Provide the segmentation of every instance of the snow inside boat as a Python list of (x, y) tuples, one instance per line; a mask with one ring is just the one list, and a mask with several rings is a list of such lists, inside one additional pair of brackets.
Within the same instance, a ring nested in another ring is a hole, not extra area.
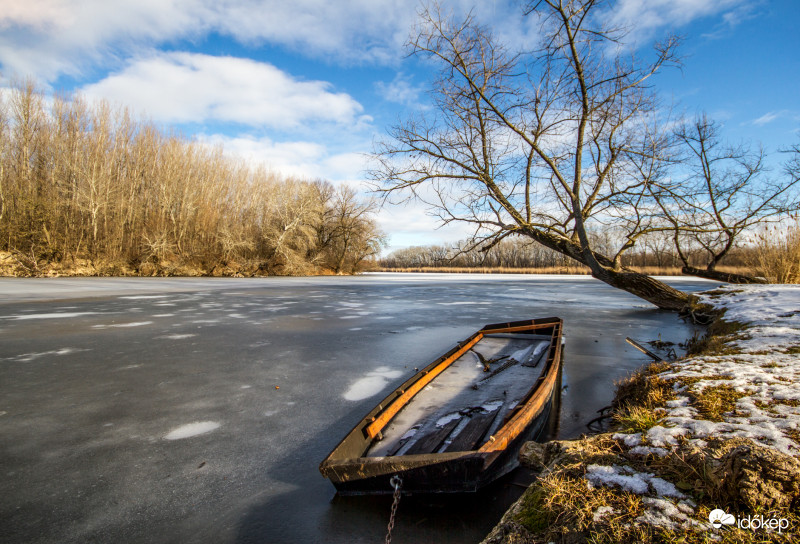
[(523, 442), (537, 438), (546, 425), (560, 389), (562, 319), (543, 318), (509, 323), (487, 325), (410, 378), (366, 415), (320, 465), (320, 470), (342, 494), (371, 494), (392, 493), (394, 489), (389, 480), (396, 475), (401, 478), (403, 493), (474, 492), (517, 466), (517, 453)]

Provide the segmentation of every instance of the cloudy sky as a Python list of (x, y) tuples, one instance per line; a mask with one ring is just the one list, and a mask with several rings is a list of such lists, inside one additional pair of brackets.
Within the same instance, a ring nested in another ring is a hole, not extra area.
[[(419, 3), (411, 0), (0, 0), (0, 84), (13, 78), (32, 77), (47, 91), (74, 92), (124, 105), (165, 127), (173, 127), (198, 140), (223, 144), (228, 153), (264, 163), (283, 173), (344, 183), (362, 184), (366, 154), (397, 118), (426, 107), (425, 87), (430, 75), (425, 63), (407, 56), (403, 46), (413, 26)], [(690, 114), (703, 110), (724, 124), (727, 136), (734, 140), (755, 139), (771, 151), (797, 141), (800, 124), (798, 89), (800, 82), (800, 9), (796, 0), (622, 0), (606, 15), (618, 22), (636, 25), (630, 38), (643, 46), (670, 31), (683, 35), (684, 69), (665, 72), (655, 82), (665, 97)], [(521, 18), (521, 2), (496, 0), (446, 0), (440, 3), (457, 14), (473, 9), (473, 15), (514, 46), (534, 42), (536, 29), (533, 19)], [(455, 240), (467, 233), (457, 226), (435, 230), (436, 222), (416, 206), (383, 209), (380, 219), (393, 248)]]

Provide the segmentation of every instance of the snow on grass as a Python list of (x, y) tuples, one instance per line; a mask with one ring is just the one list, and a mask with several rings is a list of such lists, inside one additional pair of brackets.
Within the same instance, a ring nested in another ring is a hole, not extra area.
[(588, 487), (601, 486), (612, 487), (617, 486), (626, 491), (643, 496), (651, 492), (658, 496), (663, 496), (681, 499), (686, 498), (673, 484), (650, 473), (638, 472), (631, 467), (614, 465), (610, 466), (594, 464), (587, 466), (586, 478)]
[(703, 527), (708, 524), (687, 517), (687, 509), (690, 514), (695, 511), (684, 503), (675, 504), (669, 501), (658, 498), (645, 497), (641, 500), (645, 508), (645, 512), (636, 519), (636, 522), (664, 528), (673, 531), (677, 531), (688, 528), (695, 525)]
[[(763, 446), (796, 456), (800, 455), (800, 343), (800, 287), (777, 285), (725, 286), (700, 295), (700, 301), (724, 312), (723, 320), (744, 325), (730, 336), (718, 339), (723, 349), (673, 362), (667, 370), (656, 375), (661, 380), (672, 385), (675, 397), (652, 409), (658, 421), (645, 431), (636, 433), (614, 433), (611, 437), (629, 460), (651, 455), (665, 459), (685, 441), (702, 449), (708, 438), (745, 437)], [(696, 505), (669, 481), (619, 462), (615, 464), (587, 464), (584, 476), (589, 489), (604, 488), (641, 495), (643, 513), (634, 521), (672, 531), (703, 530), (709, 524), (696, 519)], [(593, 511), (594, 522), (605, 522), (612, 511), (607, 505)]]
[[(663, 425), (648, 430), (647, 439), (653, 446), (669, 447), (676, 445), (679, 435), (694, 440), (724, 436), (748, 438), (759, 444), (796, 456), (800, 453), (797, 437), (800, 430), (800, 347), (800, 287), (785, 285), (722, 286), (707, 294), (700, 294), (700, 301), (725, 312), (724, 319), (747, 325), (726, 346), (734, 348), (735, 353), (691, 357), (674, 363), (671, 369), (658, 375), (662, 379), (674, 381), (678, 398), (667, 403)], [(709, 419), (702, 409), (702, 399), (721, 387), (728, 391), (730, 406), (726, 406), (720, 417)]]
[(604, 518), (611, 515), (615, 514), (616, 512), (613, 507), (609, 506), (600, 506), (593, 514), (593, 521), (596, 523), (600, 521)]

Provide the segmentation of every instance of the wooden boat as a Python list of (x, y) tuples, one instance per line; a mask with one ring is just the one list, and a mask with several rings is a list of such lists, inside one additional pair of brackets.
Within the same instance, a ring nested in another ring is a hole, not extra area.
[(517, 453), (523, 442), (537, 437), (544, 427), (560, 388), (562, 319), (545, 318), (485, 326), (413, 376), (383, 400), (361, 420), (320, 465), (320, 470), (342, 494), (379, 494), (393, 492), (391, 477), (401, 477), (403, 493), (474, 492), (517, 466)]

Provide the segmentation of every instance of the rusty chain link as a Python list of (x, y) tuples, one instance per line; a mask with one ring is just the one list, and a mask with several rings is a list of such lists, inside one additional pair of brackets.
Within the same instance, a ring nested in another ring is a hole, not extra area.
[(395, 522), (396, 512), (400, 501), (401, 495), (402, 479), (397, 475), (393, 475), (389, 483), (394, 487), (393, 500), (386, 538), (385, 539), (385, 544), (390, 544), (392, 536), (391, 535)]

